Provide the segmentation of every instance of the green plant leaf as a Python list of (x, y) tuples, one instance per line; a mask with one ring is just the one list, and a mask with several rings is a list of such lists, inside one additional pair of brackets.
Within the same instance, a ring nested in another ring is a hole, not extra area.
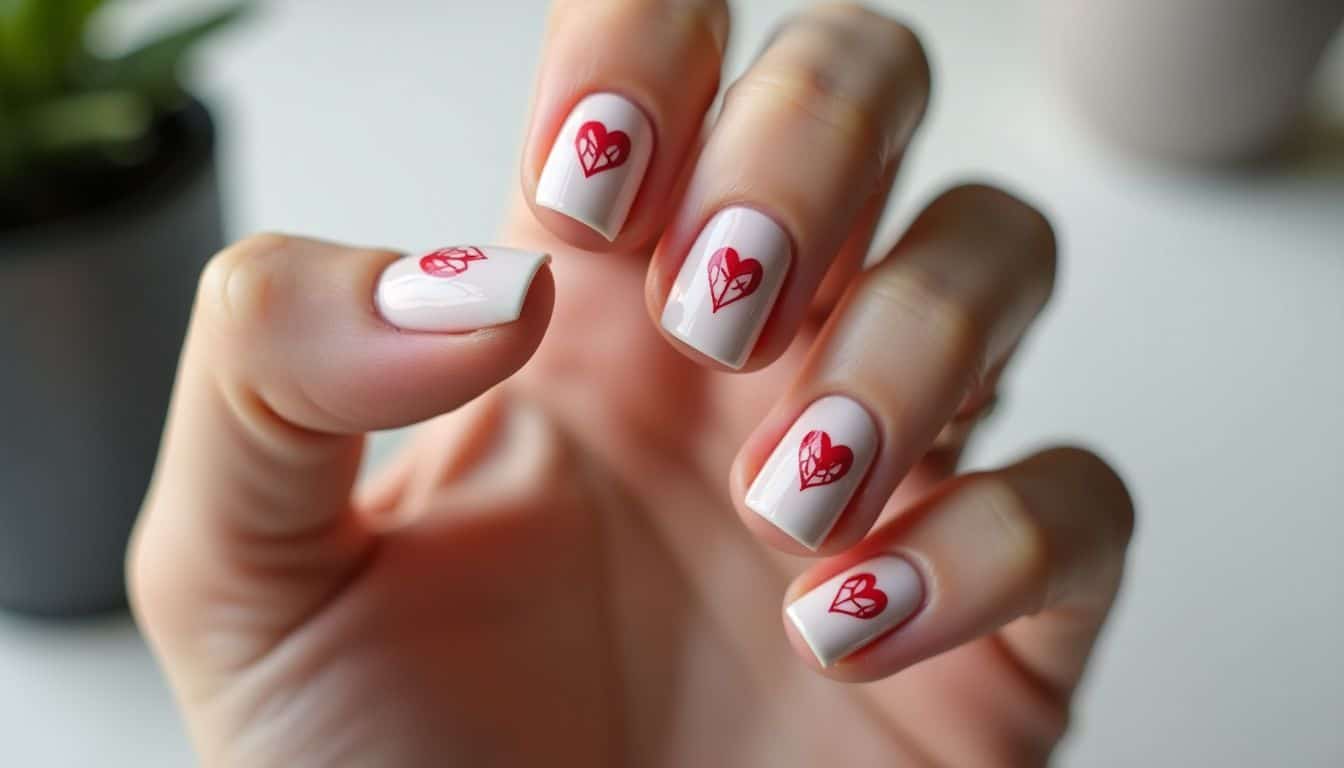
[(102, 7), (104, 0), (37, 0), (43, 8), (42, 22), (46, 28), (47, 43), (51, 48), (52, 56), (64, 67), (69, 66), (70, 59), (82, 52), (85, 41), (85, 33), (89, 28), (89, 20), (97, 9)]
[(47, 36), (47, 9), (42, 0), (0, 0), (0, 79), (7, 102), (19, 101), (58, 86), (58, 74)]
[(67, 84), (71, 60), (81, 53), (84, 35), (90, 17), (105, 0), (0, 0), (0, 90), (7, 94), (7, 101), (34, 99)]
[(159, 97), (177, 92), (179, 67), (185, 55), (204, 38), (235, 21), (251, 9), (252, 2), (239, 2), (155, 39), (116, 58), (99, 60), (92, 63), (90, 70), (90, 80), (97, 85), (139, 90)]

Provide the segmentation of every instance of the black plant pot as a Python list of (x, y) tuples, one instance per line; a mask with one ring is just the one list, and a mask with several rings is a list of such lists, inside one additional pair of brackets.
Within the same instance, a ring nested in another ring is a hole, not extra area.
[(150, 477), (196, 282), (204, 263), (223, 243), (215, 164), (213, 123), (204, 107), (195, 102), (170, 118), (171, 143), (128, 195), (80, 214), (17, 229), (0, 229), (0, 607), (41, 615), (74, 616), (125, 607), (123, 561), (128, 536)]

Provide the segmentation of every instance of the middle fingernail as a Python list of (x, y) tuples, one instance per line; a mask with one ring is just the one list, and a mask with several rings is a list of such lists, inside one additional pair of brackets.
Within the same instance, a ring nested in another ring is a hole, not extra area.
[(878, 442), (877, 430), (866, 409), (853, 399), (838, 394), (817, 399), (798, 418), (769, 457), (746, 494), (745, 505), (809, 549), (816, 550), (825, 539), (861, 483), (876, 453)]
[(667, 300), (661, 318), (663, 328), (694, 349), (734, 369), (741, 368), (749, 357), (774, 305), (790, 266), (792, 247), (787, 233), (770, 217), (752, 208), (738, 206), (724, 209), (715, 215), (701, 231), (683, 264)]

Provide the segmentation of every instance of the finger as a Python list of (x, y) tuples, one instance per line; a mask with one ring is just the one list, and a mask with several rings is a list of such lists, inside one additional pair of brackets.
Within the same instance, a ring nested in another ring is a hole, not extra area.
[(729, 24), (725, 0), (558, 0), (553, 7), (522, 169), (524, 193), (538, 219), (561, 240), (587, 250), (633, 250), (653, 241), (662, 226), (686, 159), (698, 137), (702, 120), (716, 93)]
[(865, 204), (859, 213), (836, 257), (816, 288), (806, 320), (819, 328), (839, 301), (857, 273), (863, 268), (869, 254), (875, 232), (885, 212), (899, 169), (900, 159), (896, 159), (878, 184), (878, 189)]
[[(840, 680), (875, 680), (996, 630), (1022, 616), (1041, 614), (1031, 625), (1009, 625), (1017, 635), (1020, 660), (1064, 694), (1079, 677), (1094, 638), (1116, 594), (1133, 525), (1133, 506), (1121, 480), (1096, 456), (1076, 449), (1057, 449), (999, 471), (956, 478), (927, 501), (878, 530), (853, 551), (813, 567), (794, 582), (786, 597), (789, 636), (802, 656)], [(1059, 634), (1051, 612), (1059, 612), (1058, 621), (1075, 627), (1079, 615), (1091, 616), (1090, 632)]]
[(519, 368), (537, 347), (548, 322), (553, 295), (544, 255), (493, 248), (458, 248), (398, 259), (396, 254), (265, 235), (245, 241), (217, 255), (203, 274), (181, 364), (160, 459), (138, 526), (129, 563), (133, 598), (151, 630), (168, 639), (196, 627), (204, 615), (230, 615), (211, 601), (239, 602), (258, 628), (287, 626), (321, 600), (366, 555), (371, 537), (351, 515), (350, 493), (361, 456), (362, 432), (413, 423), (463, 404)]
[(929, 69), (920, 45), (910, 29), (869, 11), (846, 5), (817, 7), (784, 27), (764, 54), (728, 92), (723, 109), (700, 156), (680, 209), (655, 253), (646, 287), (649, 303), (666, 336), (692, 356), (730, 369), (757, 368), (779, 357), (804, 319), (815, 291), (853, 231), (867, 232), (848, 252), (842, 280), (847, 281), (857, 271), (898, 158), (924, 112), (929, 90)]
[(987, 187), (965, 186), (942, 195), (921, 214), (889, 257), (856, 280), (821, 332), (795, 383), (743, 446), (733, 470), (734, 495), (745, 523), (765, 540), (787, 551), (840, 550), (860, 540), (911, 467), (928, 452), (962, 403), (1023, 334), (1050, 296), (1056, 251), (1050, 225), (1038, 212), (1007, 194)]

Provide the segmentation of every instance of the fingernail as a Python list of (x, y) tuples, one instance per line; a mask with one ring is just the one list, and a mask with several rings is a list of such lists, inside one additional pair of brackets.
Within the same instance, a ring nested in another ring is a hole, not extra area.
[(381, 315), (394, 326), (407, 330), (441, 332), (463, 332), (513, 322), (519, 318), (536, 271), (550, 259), (546, 254), (496, 247), (455, 246), (397, 260), (384, 270), (377, 284), (375, 303)]
[(564, 214), (592, 228), (609, 240), (615, 240), (623, 226), (640, 187), (652, 154), (653, 131), (643, 112), (627, 99), (612, 93), (598, 93), (587, 96), (576, 105), (559, 132), (539, 179), (536, 195), (537, 204)]
[(765, 214), (747, 207), (731, 207), (718, 212), (701, 231), (684, 262), (666, 302), (660, 324), (671, 334), (702, 353), (734, 369), (741, 368), (748, 358), (769, 316), (790, 266), (791, 248), (789, 237), (783, 229)]
[(815, 550), (820, 546), (851, 499), (873, 460), (878, 441), (876, 428), (866, 409), (850, 397), (831, 395), (816, 400), (800, 416), (776, 447), (748, 490), (745, 501), (748, 507), (809, 549)]
[(923, 602), (923, 586), (919, 573), (905, 560), (895, 555), (883, 555), (865, 561), (825, 582), (787, 606), (786, 613), (823, 667), (828, 667), (863, 647), (912, 616)]

